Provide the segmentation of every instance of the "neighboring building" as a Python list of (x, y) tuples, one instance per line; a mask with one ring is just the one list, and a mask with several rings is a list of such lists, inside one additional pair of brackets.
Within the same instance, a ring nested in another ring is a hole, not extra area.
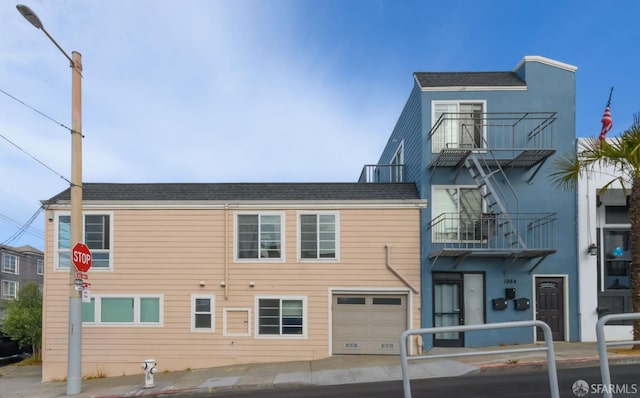
[[(17, 298), (20, 287), (31, 282), (43, 287), (44, 263), (44, 253), (37, 249), (28, 245), (17, 247), (13, 247), (0, 244), (0, 295), (1, 299), (13, 299)], [(0, 305), (0, 325), (4, 317), (4, 313)]]
[[(625, 191), (617, 182), (601, 194), (600, 189), (620, 175), (614, 168), (604, 169), (597, 168), (578, 181), (578, 245), (581, 337), (581, 341), (596, 341), (596, 323), (601, 316), (609, 314), (633, 312), (630, 285), (631, 252), (630, 223), (628, 212), (630, 191)], [(605, 329), (607, 340), (633, 340), (631, 321), (616, 321), (608, 323)], [(584, 139), (578, 139), (578, 145)]]
[[(360, 178), (362, 182), (398, 181), (415, 182), (421, 197), (428, 200), (429, 207), (422, 211), (422, 327), (478, 324), (537, 319), (545, 321), (552, 327), (554, 340), (579, 340), (575, 193), (562, 191), (552, 185), (549, 176), (552, 158), (575, 148), (575, 67), (539, 56), (526, 56), (511, 72), (414, 73), (414, 87), (377, 164), (365, 166)], [(528, 343), (541, 339), (543, 335), (528, 328), (497, 331), (437, 334), (425, 339), (424, 346), (483, 346)]]
[[(427, 203), (419, 197), (415, 184), (306, 183), (256, 184), (84, 184), (83, 189), (84, 241), (92, 251), (93, 265), (88, 274), (91, 302), (83, 303), (82, 372), (84, 376), (99, 373), (109, 376), (140, 373), (140, 363), (149, 357), (157, 360), (161, 371), (256, 362), (320, 359), (335, 354), (398, 354), (398, 337), (404, 329), (420, 326), (420, 211)], [(43, 203), (47, 216), (45, 248), (45, 277), (43, 327), (43, 381), (66, 377), (70, 235), (69, 194), (67, 190)]]

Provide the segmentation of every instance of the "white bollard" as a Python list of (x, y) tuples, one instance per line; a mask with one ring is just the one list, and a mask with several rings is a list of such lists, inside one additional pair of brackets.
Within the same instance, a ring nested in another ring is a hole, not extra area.
[(144, 388), (150, 388), (154, 387), (154, 376), (157, 372), (157, 362), (153, 359), (146, 359), (141, 365), (142, 370), (144, 371), (145, 377), (145, 381)]

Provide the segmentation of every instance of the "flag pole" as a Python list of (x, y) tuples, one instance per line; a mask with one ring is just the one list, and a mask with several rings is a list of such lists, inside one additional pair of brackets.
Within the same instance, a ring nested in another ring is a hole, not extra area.
[(610, 93), (608, 101), (606, 106), (609, 107), (610, 107), (612, 95), (614, 87), (612, 86), (610, 90)]

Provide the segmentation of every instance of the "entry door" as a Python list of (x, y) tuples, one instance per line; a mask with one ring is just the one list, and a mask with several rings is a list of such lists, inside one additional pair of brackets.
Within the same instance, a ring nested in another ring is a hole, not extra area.
[[(564, 293), (563, 289), (564, 283), (564, 278), (560, 277), (538, 277), (536, 280), (536, 319), (546, 323), (550, 326), (552, 333), (553, 341), (565, 341), (564, 317)], [(537, 341), (544, 341), (544, 335), (542, 329), (537, 328)]]
[[(455, 280), (447, 281), (439, 280), (434, 283), (434, 327), (449, 326), (456, 326), (464, 324), (462, 307), (463, 303), (462, 296), (462, 280)], [(451, 332), (449, 333), (436, 333), (434, 336), (434, 346), (447, 347), (463, 347), (464, 337), (462, 332)]]

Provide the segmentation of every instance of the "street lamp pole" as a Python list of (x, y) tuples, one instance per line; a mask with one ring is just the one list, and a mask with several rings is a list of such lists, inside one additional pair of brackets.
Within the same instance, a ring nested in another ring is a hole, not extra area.
[[(72, 122), (71, 135), (72, 141), (70, 199), (71, 216), (70, 221), (71, 226), (70, 243), (70, 251), (75, 244), (83, 241), (82, 230), (82, 121), (81, 94), (82, 72), (81, 54), (73, 50), (71, 58), (45, 29), (39, 18), (29, 7), (22, 5), (17, 5), (18, 11), (36, 28), (42, 30), (45, 34), (65, 56), (69, 60), (72, 71)], [(80, 393), (82, 388), (82, 307), (81, 292), (76, 289), (76, 269), (73, 263), (69, 260), (69, 318), (68, 341), (67, 386), (66, 395), (74, 395)]]

